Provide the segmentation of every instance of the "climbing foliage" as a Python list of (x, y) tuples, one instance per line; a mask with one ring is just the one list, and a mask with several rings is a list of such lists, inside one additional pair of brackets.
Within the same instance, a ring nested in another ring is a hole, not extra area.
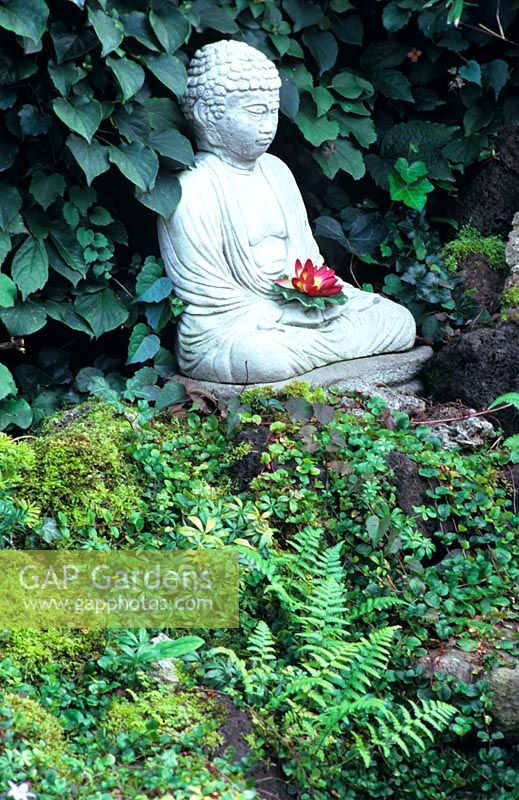
[[(435, 256), (440, 247), (434, 215), (443, 217), (460, 175), (471, 165), (495, 155), (491, 137), (498, 127), (518, 116), (518, 79), (508, 34), (518, 13), (512, 4), (448, 2), (331, 0), (328, 4), (297, 0), (229, 0), (182, 2), (178, 0), (59, 0), (5, 0), (0, 10), (0, 281), (0, 339), (20, 338), (17, 352), (3, 354), (0, 375), (0, 429), (29, 426), (67, 399), (79, 399), (93, 378), (104, 378), (112, 389), (130, 378), (133, 397), (157, 398), (162, 378), (175, 369), (171, 351), (171, 323), (182, 308), (156, 254), (155, 215), (169, 217), (181, 198), (177, 173), (193, 164), (193, 143), (177, 102), (186, 88), (186, 63), (198, 46), (225, 37), (244, 40), (274, 59), (282, 75), (281, 120), (275, 152), (288, 161), (302, 185), (317, 234), (330, 264), (345, 271), (352, 257), (376, 265), (376, 285), (410, 307), (427, 336), (438, 336), (440, 327), (460, 327), (471, 315), (453, 277)], [(96, 370), (78, 377), (78, 369)]]

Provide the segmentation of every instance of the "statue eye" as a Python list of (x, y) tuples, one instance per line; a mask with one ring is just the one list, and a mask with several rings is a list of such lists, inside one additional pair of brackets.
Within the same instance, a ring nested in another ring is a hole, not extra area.
[(260, 115), (264, 113), (267, 109), (265, 106), (261, 105), (254, 105), (256, 106), (251, 106), (247, 107), (247, 111), (252, 114), (255, 115)]

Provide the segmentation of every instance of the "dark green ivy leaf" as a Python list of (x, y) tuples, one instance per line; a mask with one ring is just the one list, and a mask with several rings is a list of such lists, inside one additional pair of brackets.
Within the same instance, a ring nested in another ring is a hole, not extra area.
[(182, 12), (170, 4), (168, 8), (164, 3), (160, 11), (150, 10), (149, 19), (150, 23), (157, 38), (167, 53), (172, 54), (188, 39), (191, 27), (189, 22)]
[(97, 37), (102, 45), (102, 57), (104, 57), (114, 50), (119, 47), (124, 37), (124, 28), (121, 22), (100, 10), (95, 10), (90, 7), (88, 9), (88, 18), (96, 33)]
[(75, 98), (71, 101), (61, 98), (54, 100), (53, 105), (54, 112), (68, 128), (78, 133), (87, 140), (89, 144), (101, 121), (102, 117), (102, 108), (98, 100), (85, 98)]
[(14, 306), (17, 291), (14, 282), (6, 274), (0, 274), (0, 308), (8, 308)]
[(167, 54), (162, 54), (157, 56), (151, 55), (147, 55), (143, 57), (145, 64), (155, 77), (169, 89), (178, 97), (182, 96), (186, 90), (187, 82), (187, 74), (185, 66), (177, 57)]
[(327, 177), (333, 179), (337, 173), (341, 169), (352, 176), (356, 181), (365, 175), (365, 169), (364, 160), (361, 152), (356, 148), (346, 139), (339, 138), (332, 142), (326, 142), (319, 150), (314, 153), (314, 157)]
[(141, 89), (145, 78), (145, 73), (141, 66), (128, 58), (119, 58), (109, 57), (105, 60), (107, 65), (113, 71), (118, 82), (121, 88), (124, 102), (128, 101), (132, 97)]
[(12, 277), (20, 291), (24, 301), (30, 294), (44, 287), (48, 279), (48, 273), (49, 265), (47, 253), (43, 242), (31, 236), (28, 236), (16, 253), (12, 262), (11, 271)]
[(108, 155), (109, 151), (109, 147), (99, 144), (94, 138), (89, 145), (84, 139), (71, 134), (67, 139), (66, 143), (85, 175), (89, 186), (96, 177), (106, 171), (110, 168), (110, 163)]
[(89, 323), (96, 338), (120, 326), (128, 319), (129, 313), (127, 309), (117, 298), (111, 288), (107, 287), (98, 291), (78, 296), (74, 303), (74, 310)]
[(21, 208), (22, 202), (19, 192), (12, 186), (4, 184), (0, 184), (0, 228), (9, 233), (12, 224), (14, 220)]
[(185, 166), (192, 166), (194, 159), (194, 153), (190, 141), (178, 131), (173, 128), (165, 130), (152, 132), (148, 138), (148, 144), (161, 155), (168, 158), (172, 159)]
[(30, 192), (38, 203), (45, 210), (55, 201), (58, 196), (63, 196), (65, 189), (65, 180), (62, 175), (58, 173), (54, 173), (50, 175), (46, 175), (42, 172), (38, 171), (33, 176), (30, 186)]
[(302, 35), (303, 42), (307, 46), (318, 65), (320, 74), (322, 74), (333, 67), (337, 59), (338, 53), (338, 47), (337, 42), (332, 33), (320, 31), (316, 29), (307, 30)]
[(142, 204), (154, 211), (165, 219), (167, 219), (171, 216), (178, 205), (181, 195), (180, 183), (177, 177), (166, 172), (158, 174), (153, 190), (143, 193), (137, 191), (137, 197)]
[(30, 300), (26, 302), (18, 302), (11, 308), (0, 309), (0, 319), (7, 328), (9, 335), (14, 336), (23, 336), (31, 334), (39, 330), (45, 325), (46, 319), (46, 313), (44, 304), (35, 302)]
[(110, 161), (116, 165), (124, 176), (142, 190), (148, 193), (153, 188), (158, 171), (159, 162), (156, 154), (150, 147), (138, 142), (134, 142), (130, 144), (122, 143), (119, 147), (111, 146), (109, 154)]
[(0, 9), (0, 27), (13, 32), (18, 35), (32, 40), (35, 44), (39, 42), (45, 30), (49, 11), (46, 3), (42, 0), (4, 0)]

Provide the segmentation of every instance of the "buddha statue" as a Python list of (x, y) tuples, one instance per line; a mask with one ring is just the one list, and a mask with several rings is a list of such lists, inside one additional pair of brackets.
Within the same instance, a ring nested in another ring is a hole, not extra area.
[(180, 203), (168, 221), (159, 220), (159, 237), (162, 256), (176, 293), (187, 305), (177, 324), (177, 357), (181, 373), (191, 378), (222, 383), (266, 383), (294, 377), (321, 366), (360, 357), (412, 348), (415, 340), (415, 322), (410, 312), (395, 302), (345, 283), (346, 302), (321, 309), (286, 300), (276, 292), (275, 280), (284, 275), (293, 275), (296, 261), (324, 264), (312, 234), (303, 201), (291, 171), (281, 160), (266, 152), (275, 135), (278, 121), (280, 78), (275, 65), (256, 49), (244, 43), (224, 40), (200, 48), (189, 64), (187, 90), (182, 100), (183, 110), (194, 129), (198, 151), (193, 168), (180, 174), (182, 193)]

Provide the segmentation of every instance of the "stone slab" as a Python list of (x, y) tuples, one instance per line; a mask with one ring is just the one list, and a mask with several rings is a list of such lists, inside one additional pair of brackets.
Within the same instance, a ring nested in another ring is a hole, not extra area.
[(345, 392), (359, 390), (366, 393), (366, 385), (374, 389), (378, 386), (404, 390), (410, 384), (418, 388), (420, 375), (425, 365), (433, 355), (432, 347), (421, 346), (405, 352), (379, 355), (339, 362), (318, 368), (290, 379), (266, 384), (225, 384), (207, 381), (195, 381), (180, 375), (173, 376), (170, 380), (182, 382), (196, 387), (213, 394), (221, 400), (227, 400), (242, 393), (246, 389), (252, 389), (269, 386), (276, 390), (281, 390), (290, 383), (297, 381), (307, 382), (312, 386), (325, 388), (336, 387)]

